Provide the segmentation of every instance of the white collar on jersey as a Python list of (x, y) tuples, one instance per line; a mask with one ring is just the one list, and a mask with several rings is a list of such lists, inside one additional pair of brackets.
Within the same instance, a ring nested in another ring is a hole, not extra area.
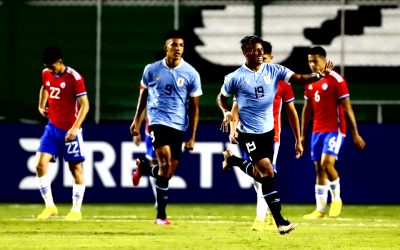
[[(181, 58), (180, 62), (175, 68), (171, 68), (173, 69), (177, 69), (182, 66), (184, 62), (185, 62), (183, 58)], [(162, 60), (162, 64), (169, 69), (172, 69), (166, 64), (166, 57)]]
[(252, 70), (244, 63), (242, 66), (244, 69), (249, 71), (253, 73), (262, 73), (262, 71), (264, 67), (265, 62), (264, 64), (263, 62), (257, 72), (255, 72)]

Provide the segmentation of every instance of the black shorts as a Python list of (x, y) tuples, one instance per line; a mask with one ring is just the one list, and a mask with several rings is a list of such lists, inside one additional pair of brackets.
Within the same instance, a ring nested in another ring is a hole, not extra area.
[(155, 149), (167, 145), (170, 147), (171, 151), (172, 158), (176, 160), (179, 160), (182, 152), (182, 145), (184, 134), (184, 132), (167, 126), (161, 125), (152, 125), (150, 126), (149, 126), (151, 138), (152, 138), (152, 144), (154, 148)]
[(238, 130), (238, 141), (240, 146), (242, 150), (244, 150), (249, 157), (252, 162), (256, 162), (261, 159), (265, 158), (269, 158), (272, 164), (273, 159), (274, 149), (274, 130), (270, 130), (272, 131), (263, 134), (259, 134), (243, 133)]

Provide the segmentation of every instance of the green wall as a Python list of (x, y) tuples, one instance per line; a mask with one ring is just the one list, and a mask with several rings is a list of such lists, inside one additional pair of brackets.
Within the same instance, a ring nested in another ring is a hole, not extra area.
[[(43, 121), (37, 110), (38, 92), (40, 88), (40, 74), (43, 67), (41, 63), (41, 53), (47, 45), (59, 45), (63, 50), (65, 63), (79, 71), (85, 78), (91, 104), (88, 120), (94, 121), (95, 99), (96, 14), (96, 7), (43, 7), (27, 6), (15, 1), (9, 1), (0, 8), (0, 120), (11, 121), (26, 119), (37, 121)], [(164, 32), (173, 28), (173, 7), (116, 7), (104, 6), (102, 10), (101, 93), (101, 121), (131, 120), (135, 111), (142, 71), (145, 65), (154, 61), (156, 56), (162, 52)], [(223, 80), (223, 76), (234, 69), (210, 64), (195, 53), (194, 47), (202, 42), (194, 35), (193, 28), (202, 26), (200, 7), (180, 6), (180, 20), (181, 28), (188, 31), (189, 37), (186, 42), (185, 59), (198, 69), (203, 80), (203, 96), (201, 100), (201, 120), (221, 119), (220, 113), (216, 107), (215, 100)], [(364, 77), (357, 81), (359, 74), (350, 74), (354, 71), (349, 70), (349, 86), (353, 100), (368, 99), (376, 100), (385, 99), (398, 99), (400, 87), (392, 82), (366, 82), (368, 74), (363, 73)], [(376, 106), (356, 106), (355, 110), (358, 118), (362, 121), (376, 122)], [(398, 115), (399, 106), (388, 106), (383, 109), (387, 121), (400, 122)], [(302, 100), (303, 93), (302, 86), (293, 86), (298, 100)], [(381, 75), (385, 75), (398, 69), (385, 69)], [(301, 112), (301, 105), (297, 105), (298, 111)]]

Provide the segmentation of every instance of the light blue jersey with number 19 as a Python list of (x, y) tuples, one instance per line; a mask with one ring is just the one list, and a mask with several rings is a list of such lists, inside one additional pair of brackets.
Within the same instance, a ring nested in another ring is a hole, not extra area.
[(201, 82), (199, 73), (189, 64), (182, 59), (181, 60), (178, 66), (172, 69), (166, 65), (165, 59), (163, 59), (150, 64), (145, 67), (141, 83), (142, 87), (148, 89), (147, 108), (147, 114), (150, 125), (164, 125), (184, 132), (187, 128), (189, 119), (188, 114), (188, 101), (189, 97), (196, 97), (202, 95)]
[(284, 66), (277, 64), (263, 63), (257, 72), (255, 72), (250, 69), (244, 64), (239, 68), (225, 77), (224, 83), (221, 89), (221, 92), (226, 98), (235, 94), (238, 105), (239, 121), (237, 128), (240, 131), (245, 133), (260, 134), (268, 132), (274, 128), (273, 107), (274, 98), (277, 91), (278, 82), (281, 80), (288, 82), (294, 72)]

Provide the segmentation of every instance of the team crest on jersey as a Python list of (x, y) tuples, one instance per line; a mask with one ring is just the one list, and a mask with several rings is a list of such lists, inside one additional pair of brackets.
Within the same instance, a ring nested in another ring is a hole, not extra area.
[(66, 83), (65, 82), (61, 82), (63, 83), (60, 83), (60, 86), (61, 88), (65, 88), (66, 87)]
[(328, 88), (328, 84), (326, 83), (325, 82), (322, 86), (323, 91), (324, 90), (327, 90)]
[(310, 90), (314, 89), (313, 88), (311, 84), (308, 86), (309, 91)]
[(184, 79), (182, 78), (178, 78), (177, 81), (177, 86), (180, 87), (184, 85)]
[(268, 75), (265, 75), (264, 78), (264, 80), (266, 84), (270, 84), (271, 83), (270, 78)]
[(45, 85), (48, 86), (50, 86), (50, 82), (48, 80)]

